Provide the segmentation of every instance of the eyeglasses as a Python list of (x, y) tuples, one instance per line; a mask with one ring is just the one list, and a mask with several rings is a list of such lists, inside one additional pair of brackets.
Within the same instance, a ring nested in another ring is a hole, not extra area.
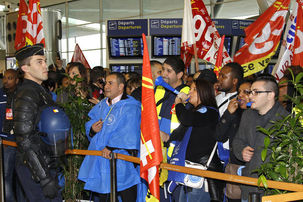
[(250, 94), (253, 96), (260, 95), (258, 94), (265, 93), (269, 93), (273, 91), (261, 91), (253, 90), (249, 92), (251, 93)]

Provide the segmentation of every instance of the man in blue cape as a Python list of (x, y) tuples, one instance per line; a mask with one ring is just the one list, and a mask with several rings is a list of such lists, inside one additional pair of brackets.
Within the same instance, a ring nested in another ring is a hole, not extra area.
[[(89, 150), (101, 150), (103, 153), (103, 157), (99, 156), (86, 156), (81, 166), (78, 178), (85, 182), (85, 189), (93, 191), (101, 201), (105, 201), (109, 197), (110, 189), (110, 161), (108, 160), (111, 152), (119, 153), (129, 155), (137, 156), (140, 145), (140, 130), (141, 108), (141, 104), (133, 98), (128, 96), (124, 93), (125, 79), (121, 73), (112, 73), (106, 77), (105, 94), (107, 98), (104, 99), (96, 105), (94, 107), (88, 114), (91, 120), (86, 123), (86, 133), (90, 141)], [(137, 193), (137, 189), (136, 185), (140, 183), (140, 178), (138, 170), (135, 168), (133, 163), (121, 160), (117, 160), (117, 190), (123, 201), (136, 201)]]

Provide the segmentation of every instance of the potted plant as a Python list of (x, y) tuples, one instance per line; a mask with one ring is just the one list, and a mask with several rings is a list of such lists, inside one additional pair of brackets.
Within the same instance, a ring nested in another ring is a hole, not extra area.
[[(68, 145), (69, 149), (82, 149), (86, 150), (89, 144), (88, 140), (85, 134), (85, 124), (89, 119), (88, 114), (91, 108), (92, 108), (92, 104), (85, 98), (81, 96), (77, 96), (77, 91), (82, 90), (77, 84), (83, 80), (79, 78), (70, 79), (76, 81), (76, 85), (69, 85), (67, 88), (58, 90), (58, 95), (65, 94), (67, 98), (64, 102), (60, 103), (70, 120), (71, 126), (71, 133), (68, 139)], [(77, 179), (79, 169), (84, 158), (84, 156), (72, 155), (66, 157), (66, 162), (64, 171), (65, 181), (65, 187), (63, 192), (63, 196), (66, 201), (76, 201), (80, 199), (85, 199), (89, 198), (89, 191), (83, 191), (84, 183)]]

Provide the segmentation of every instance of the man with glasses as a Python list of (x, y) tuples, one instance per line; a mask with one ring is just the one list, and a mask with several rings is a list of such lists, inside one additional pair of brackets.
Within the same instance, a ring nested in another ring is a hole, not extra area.
[[(242, 171), (242, 176), (253, 177), (257, 178), (258, 176), (256, 172), (252, 173), (252, 171), (260, 167), (263, 162), (261, 159), (261, 153), (264, 147), (264, 138), (267, 136), (261, 132), (257, 130), (257, 126), (260, 126), (264, 128), (268, 128), (272, 125), (272, 121), (276, 121), (280, 119), (288, 114), (286, 110), (277, 102), (278, 94), (278, 86), (276, 82), (274, 77), (270, 75), (262, 75), (257, 78), (255, 82), (252, 84), (250, 93), (249, 98), (252, 103), (251, 108), (245, 111), (242, 116), (240, 124), (239, 129), (232, 143), (234, 155), (240, 160), (245, 162), (245, 166)], [(257, 187), (241, 185), (241, 197), (242, 201), (248, 201), (248, 197), (250, 192), (257, 192), (263, 195), (263, 191)]]

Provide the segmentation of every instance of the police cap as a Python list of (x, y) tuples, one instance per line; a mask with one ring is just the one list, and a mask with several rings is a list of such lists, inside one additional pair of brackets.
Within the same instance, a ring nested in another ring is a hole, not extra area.
[(44, 53), (44, 45), (40, 43), (40, 44), (29, 45), (24, 47), (17, 51), (16, 51), (15, 55), (17, 60), (20, 61), (21, 61), (31, 56), (38, 55), (42, 55), (43, 57)]

